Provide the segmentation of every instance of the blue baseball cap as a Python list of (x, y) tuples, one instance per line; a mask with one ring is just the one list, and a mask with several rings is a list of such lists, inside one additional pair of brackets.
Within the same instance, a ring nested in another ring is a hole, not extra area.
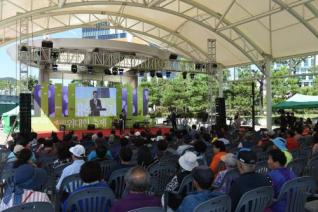
[(286, 145), (286, 141), (285, 139), (281, 137), (278, 137), (272, 140), (272, 141), (275, 146), (280, 150), (282, 151), (286, 151), (287, 150)]

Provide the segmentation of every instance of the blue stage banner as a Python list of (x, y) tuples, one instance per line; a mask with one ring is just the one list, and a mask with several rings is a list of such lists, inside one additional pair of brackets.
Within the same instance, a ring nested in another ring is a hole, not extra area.
[(122, 109), (124, 109), (127, 113), (128, 106), (127, 102), (128, 96), (127, 89), (126, 88), (122, 88)]
[(133, 115), (136, 116), (138, 112), (138, 102), (137, 89), (133, 89)]
[(68, 88), (67, 86), (63, 86), (62, 89), (62, 113), (64, 117), (67, 117), (68, 115)]
[(34, 88), (33, 97), (34, 95), (34, 116), (40, 116), (41, 114), (41, 85), (36, 85)]
[(49, 85), (48, 90), (48, 111), (49, 117), (55, 117), (55, 86), (53, 85)]
[(148, 109), (149, 95), (149, 91), (148, 89), (144, 89), (143, 92), (143, 115), (147, 115), (148, 113)]

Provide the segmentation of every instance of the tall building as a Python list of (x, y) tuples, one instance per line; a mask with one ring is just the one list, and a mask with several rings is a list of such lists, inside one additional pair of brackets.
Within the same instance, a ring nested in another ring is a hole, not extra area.
[(82, 28), (82, 38), (89, 39), (99, 39), (103, 40), (118, 39), (128, 38), (128, 33), (121, 30), (102, 28), (105, 27), (110, 26), (109, 22), (99, 22), (101, 23), (97, 23), (95, 28)]
[[(300, 75), (301, 74), (306, 74), (310, 73), (310, 68), (314, 67), (318, 65), (318, 55), (314, 55), (316, 56), (311, 56), (307, 57), (296, 66), (295, 70), (292, 74)], [(300, 76), (300, 83), (301, 87), (312, 86), (314, 82), (315, 76), (315, 75), (304, 75)], [(274, 69), (278, 69), (282, 66), (284, 66), (284, 64), (278, 63), (274, 63), (273, 67)]]

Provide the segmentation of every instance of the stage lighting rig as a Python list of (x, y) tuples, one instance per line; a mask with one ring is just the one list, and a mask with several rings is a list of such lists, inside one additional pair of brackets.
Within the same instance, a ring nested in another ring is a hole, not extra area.
[(157, 79), (158, 78), (162, 78), (163, 77), (162, 72), (156, 72)]
[(58, 65), (56, 64), (52, 64), (52, 70), (53, 72), (57, 72), (58, 70)]
[(93, 74), (94, 70), (92, 66), (87, 66), (87, 70), (88, 74)]
[(72, 64), (71, 66), (71, 70), (73, 73), (77, 73), (77, 65), (76, 64)]
[(155, 71), (153, 70), (150, 71), (150, 76), (153, 77), (155, 76)]
[(183, 75), (183, 79), (187, 79), (187, 72), (183, 72), (182, 75)]
[(119, 74), (119, 75), (123, 75), (124, 71), (124, 69), (120, 68), (119, 70), (118, 68)]
[(111, 75), (112, 74), (110, 69), (109, 69), (107, 66), (104, 70), (105, 75)]
[(112, 69), (112, 73), (113, 75), (117, 75), (118, 73), (118, 68), (117, 67), (113, 67)]

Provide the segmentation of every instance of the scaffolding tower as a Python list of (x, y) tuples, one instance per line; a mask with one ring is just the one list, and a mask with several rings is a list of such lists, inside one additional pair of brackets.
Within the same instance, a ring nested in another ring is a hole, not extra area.
[(209, 95), (209, 107), (210, 119), (210, 123), (212, 126), (214, 116), (212, 115), (215, 114), (215, 98), (216, 96), (214, 95), (213, 88), (214, 78), (217, 71), (216, 51), (216, 39), (209, 39), (207, 40), (208, 54), (207, 69), (206, 69), (208, 77)]
[(29, 18), (23, 18), (18, 21), (19, 23), (19, 30), (18, 32), (19, 34), (17, 42), (18, 43), (17, 48), (17, 54), (20, 56), (17, 58), (24, 58), (24, 60), (18, 60), (19, 66), (19, 79), (17, 79), (19, 83), (18, 84), (18, 94), (21, 93), (29, 92), (28, 88), (29, 70), (29, 62), (30, 56), (29, 58), (30, 53), (30, 49), (28, 48), (29, 42), (29, 35), (28, 37), (29, 31)]

